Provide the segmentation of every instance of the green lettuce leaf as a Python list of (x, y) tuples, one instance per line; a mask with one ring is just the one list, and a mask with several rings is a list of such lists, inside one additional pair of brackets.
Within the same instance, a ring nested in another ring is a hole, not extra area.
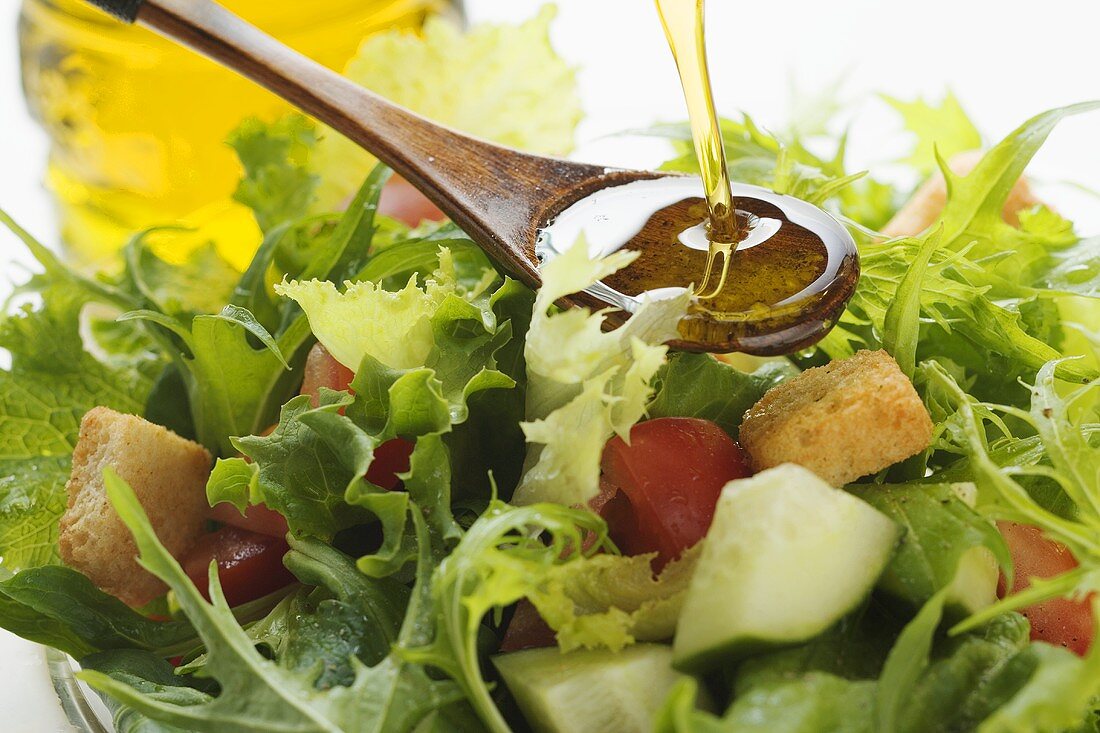
[(543, 285), (537, 294), (525, 349), (528, 374), (526, 421), (521, 425), (530, 445), (522, 478), (513, 499), (522, 505), (546, 500), (568, 505), (583, 504), (598, 493), (599, 463), (603, 446), (613, 434), (628, 435), (631, 426), (642, 417), (652, 394), (651, 380), (665, 361), (667, 349), (663, 344), (677, 335), (677, 324), (686, 312), (689, 294), (661, 300), (645, 300), (623, 326), (610, 332), (602, 330), (606, 314), (576, 307), (559, 312), (554, 301), (586, 288), (629, 263), (635, 255), (624, 250), (600, 259), (592, 259), (583, 238), (542, 268)]
[[(436, 250), (440, 268), (421, 287), (413, 274), (403, 288), (394, 293), (371, 281), (348, 282), (342, 292), (330, 281), (285, 282), (275, 287), (278, 293), (297, 302), (308, 316), (313, 333), (337, 360), (352, 370), (357, 369), (367, 355), (390, 368), (407, 369), (424, 365), (436, 346), (432, 318), (445, 306), (450, 311), (464, 307), (458, 300), (477, 301), (498, 277), (491, 269), (483, 270), (483, 279), (469, 293), (461, 288), (456, 277), (453, 257), (446, 247)], [(486, 306), (485, 321), (491, 320), (491, 313)], [(475, 313), (463, 313), (465, 319), (473, 318)]]
[[(419, 35), (394, 30), (369, 36), (346, 67), (344, 75), (380, 95), (434, 121), (487, 140), (531, 152), (561, 155), (572, 149), (574, 129), (582, 117), (574, 71), (552, 49), (548, 31), (556, 10), (548, 5), (532, 19), (520, 25), (478, 25), (465, 32), (449, 20), (431, 17)], [(323, 134), (310, 163), (324, 178), (321, 194), (322, 206), (332, 206), (350, 193), (374, 163), (370, 155), (330, 129)]]
[[(724, 118), (720, 120), (727, 163), (732, 179), (796, 196), (833, 210), (860, 226), (875, 229), (886, 223), (897, 209), (896, 193), (892, 187), (871, 178), (864, 173), (849, 173), (845, 167), (847, 134), (836, 141), (831, 156), (821, 156), (810, 150), (820, 146), (810, 144), (796, 128), (783, 137), (761, 129), (753, 118), (745, 113), (740, 121)], [(664, 138), (673, 143), (678, 156), (663, 165), (661, 169), (698, 174), (698, 162), (692, 146), (690, 127), (687, 123), (657, 125), (629, 133)], [(815, 127), (830, 127), (830, 122), (818, 122)]]
[[(378, 577), (396, 572), (415, 556), (416, 546), (407, 517), (411, 501), (424, 508), (432, 531), (447, 542), (461, 535), (452, 517), (452, 457), (457, 455), (461, 467), (490, 469), (506, 459), (486, 455), (493, 445), (482, 446), (457, 431), (474, 414), (480, 430), (494, 429), (505, 446), (510, 432), (498, 423), (502, 412), (515, 414), (522, 395), (512, 396), (517, 382), (497, 367), (516, 373), (520, 344), (514, 344), (512, 322), (519, 306), (528, 307), (528, 291), (507, 280), (492, 292), (487, 290), (500, 279), (492, 268), (483, 268), (476, 280), (460, 272), (448, 248), (435, 248), (437, 268), (423, 287), (413, 279), (396, 294), (368, 281), (350, 282), (342, 293), (326, 280), (284, 284), (279, 290), (298, 299), (318, 338), (339, 360), (355, 364), (355, 377), (350, 386), (353, 396), (328, 391), (315, 408), (305, 396), (296, 398), (284, 405), (279, 425), (271, 435), (240, 437), (232, 444), (253, 462), (232, 459), (218, 463), (207, 488), (211, 502), (230, 501), (239, 507), (260, 501), (286, 516), (291, 529), (331, 540), (340, 530), (378, 520), (384, 538), (378, 550), (360, 559), (360, 569)], [(388, 491), (364, 479), (379, 444), (398, 437), (415, 441), (410, 471), (402, 476), (405, 492)], [(463, 487), (487, 485), (488, 475), (463, 476)], [(348, 326), (370, 322), (389, 325), (388, 332)]]
[(117, 304), (126, 303), (125, 295), (72, 274), (55, 257), (0, 210), (0, 221), (22, 238), (46, 272), (34, 282), (41, 302), (0, 317), (0, 347), (10, 355), (10, 369), (0, 371), (0, 555), (6, 568), (13, 570), (57, 562), (57, 521), (66, 506), (65, 485), (70, 473), (70, 457), (78, 436), (80, 420), (86, 412), (98, 404), (131, 414), (142, 414), (146, 395), (150, 392), (160, 359), (144, 350), (145, 343), (128, 338), (102, 339), (96, 343), (97, 357), (85, 350), (84, 327), (100, 321), (88, 316), (89, 303), (103, 293)]
[(694, 417), (713, 421), (736, 439), (744, 415), (768, 390), (797, 373), (797, 369), (788, 362), (779, 361), (766, 363), (753, 372), (743, 372), (707, 354), (678, 353), (670, 355), (667, 364), (658, 371), (655, 381), (656, 394), (646, 409), (649, 418), (672, 417)]
[(602, 554), (551, 567), (546, 574), (542, 588), (528, 595), (542, 617), (556, 632), (557, 641), (563, 652), (578, 648), (606, 648), (617, 651), (636, 641), (664, 641), (672, 638), (683, 602), (701, 547), (697, 544), (663, 569), (659, 575), (654, 575), (651, 563), (654, 555), (624, 556)]
[[(227, 142), (235, 151), (244, 169), (244, 174), (234, 194), (234, 199), (251, 208), (262, 231), (269, 232), (278, 225), (295, 220), (307, 213), (314, 198), (319, 179), (308, 167), (310, 152), (318, 140), (312, 124), (302, 115), (291, 114), (271, 123), (266, 123), (256, 118), (245, 119), (231, 134)], [(366, 170), (353, 185), (357, 185), (366, 174)]]
[(982, 143), (981, 136), (955, 95), (949, 91), (937, 105), (921, 99), (906, 101), (884, 95), (883, 99), (902, 116), (906, 129), (915, 137), (913, 151), (903, 162), (925, 176), (937, 169), (937, 156), (948, 159), (959, 153), (979, 149)]
[(191, 249), (182, 260), (167, 261), (157, 254), (158, 251), (171, 251), (181, 232), (172, 228), (156, 228), (137, 234), (127, 245), (123, 254), (126, 267), (122, 284), (133, 292), (135, 296), (144, 297), (155, 311), (183, 318), (204, 314), (218, 313), (230, 300), (240, 276), (239, 272), (223, 259), (211, 242)]

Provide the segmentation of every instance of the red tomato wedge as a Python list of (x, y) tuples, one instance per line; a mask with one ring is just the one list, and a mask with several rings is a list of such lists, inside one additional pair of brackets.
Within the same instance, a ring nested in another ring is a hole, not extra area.
[(313, 346), (307, 357), (304, 378), (300, 393), (311, 397), (311, 404), (316, 408), (319, 404), (319, 395), (322, 387), (338, 391), (347, 390), (354, 376), (352, 371), (338, 362), (328, 351), (324, 346), (319, 343)]
[(379, 445), (374, 452), (374, 458), (366, 473), (366, 479), (372, 483), (385, 489), (392, 490), (399, 487), (401, 481), (398, 475), (410, 471), (410, 457), (414, 447), (414, 443), (402, 438), (394, 438)]
[(535, 648), (543, 648), (553, 646), (557, 643), (555, 632), (542, 618), (533, 604), (526, 599), (521, 599), (517, 604), (512, 618), (505, 632), (500, 648), (500, 652), (511, 652)]
[(612, 538), (626, 554), (658, 552), (657, 565), (662, 566), (702, 539), (709, 528), (720, 492), (728, 481), (752, 475), (747, 458), (738, 445), (714, 422), (694, 418), (659, 418), (634, 425), (629, 446), (618, 436), (607, 443), (602, 456), (603, 478), (621, 491), (621, 496), (606, 497), (599, 511), (608, 522)]
[(213, 506), (211, 513), (211, 518), (218, 522), (252, 532), (273, 537), (284, 537), (288, 531), (286, 519), (279, 513), (261, 504), (247, 507), (246, 512), (243, 516), (234, 505), (226, 501)]
[(294, 582), (294, 576), (283, 565), (283, 558), (289, 548), (285, 539), (251, 532), (234, 527), (224, 527), (199, 539), (182, 563), (182, 567), (204, 596), (209, 599), (208, 582), (208, 569), (211, 562), (216, 560), (220, 582), (227, 601), (232, 608), (273, 592)]
[[(1032, 578), (1050, 578), (1076, 568), (1078, 563), (1066, 547), (1049, 539), (1037, 527), (1000, 520), (997, 525), (1008, 546), (1015, 570), (1012, 594), (1030, 587)], [(1095, 630), (1095, 625), (1090, 600), (1075, 601), (1058, 597), (1026, 608), (1022, 612), (1029, 620), (1031, 627), (1031, 639), (1065, 647), (1079, 655), (1084, 655), (1091, 646)], [(1004, 580), (1002, 576), (999, 594), (1005, 595)]]
[[(307, 358), (304, 381), (300, 393), (311, 397), (311, 404), (316, 407), (319, 403), (320, 388), (324, 387), (338, 391), (347, 390), (354, 376), (353, 372), (335, 360), (325, 347), (318, 343), (311, 350)], [(374, 459), (366, 474), (367, 480), (383, 488), (391, 490), (396, 488), (401, 484), (397, 474), (408, 472), (410, 466), (409, 459), (415, 444), (402, 438), (394, 438), (380, 445), (375, 451)]]
[(395, 175), (383, 186), (378, 207), (378, 213), (399, 220), (412, 228), (425, 221), (443, 221), (446, 217), (442, 211), (402, 176)]

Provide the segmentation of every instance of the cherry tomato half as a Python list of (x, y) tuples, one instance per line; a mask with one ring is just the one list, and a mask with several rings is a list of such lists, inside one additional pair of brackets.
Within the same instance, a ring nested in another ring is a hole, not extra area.
[(221, 585), (228, 604), (233, 607), (269, 594), (294, 582), (294, 576), (283, 566), (283, 558), (289, 548), (285, 539), (260, 534), (229, 526), (199, 538), (182, 563), (183, 568), (205, 598), (209, 599), (208, 582), (208, 569), (211, 561), (216, 561)]
[(243, 516), (234, 505), (226, 501), (213, 506), (211, 513), (211, 518), (218, 522), (252, 532), (274, 537), (284, 537), (288, 531), (288, 526), (285, 518), (277, 512), (261, 504), (247, 507), (246, 512)]
[(319, 395), (322, 387), (338, 391), (347, 390), (355, 374), (349, 369), (338, 362), (322, 344), (318, 343), (313, 346), (308, 355), (305, 367), (304, 380), (299, 394), (310, 395), (311, 403), (316, 408), (319, 404)]
[(510, 652), (536, 648), (543, 648), (553, 646), (557, 643), (555, 632), (542, 618), (533, 604), (526, 599), (521, 599), (517, 604), (513, 615), (505, 632), (500, 648), (500, 652)]
[[(311, 350), (307, 358), (304, 381), (300, 393), (310, 395), (312, 404), (316, 407), (319, 403), (320, 388), (324, 387), (338, 391), (347, 390), (354, 376), (353, 372), (335, 360), (325, 347), (318, 343)], [(410, 466), (409, 459), (415, 444), (402, 438), (394, 438), (380, 445), (375, 451), (374, 459), (366, 474), (367, 480), (383, 488), (391, 490), (396, 488), (401, 484), (397, 474), (407, 472)]]
[[(1049, 539), (1037, 527), (1000, 520), (997, 525), (1008, 546), (1015, 570), (1012, 594), (1030, 587), (1032, 578), (1050, 578), (1076, 568), (1078, 563), (1066, 547)], [(1031, 639), (1062, 646), (1080, 655), (1084, 655), (1092, 645), (1095, 627), (1090, 599), (1078, 601), (1062, 598), (1056, 598), (1025, 608), (1022, 612), (1029, 620), (1031, 627)], [(1005, 595), (1005, 584), (1002, 576), (999, 594)]]
[(602, 456), (603, 479), (622, 493), (604, 498), (600, 513), (608, 522), (612, 538), (626, 554), (658, 552), (657, 565), (662, 566), (702, 539), (709, 528), (720, 492), (728, 481), (751, 475), (748, 460), (738, 445), (714, 422), (693, 418), (659, 418), (634, 425), (629, 446), (618, 436), (607, 443)]
[(398, 475), (410, 471), (410, 459), (415, 443), (402, 438), (394, 438), (383, 443), (375, 449), (373, 460), (366, 473), (366, 479), (372, 483), (385, 489), (392, 490), (399, 487), (401, 481)]

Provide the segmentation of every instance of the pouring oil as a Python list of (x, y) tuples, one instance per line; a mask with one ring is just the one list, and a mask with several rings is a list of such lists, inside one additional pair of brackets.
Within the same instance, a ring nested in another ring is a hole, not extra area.
[[(656, 0), (656, 5), (680, 78), (688, 111), (693, 143), (701, 172), (708, 209), (707, 235), (710, 241), (706, 263), (696, 291), (698, 297), (708, 299), (720, 296), (727, 282), (732, 251), (745, 234), (744, 227), (732, 204), (729, 177), (720, 127), (713, 100), (705, 43), (705, 0)], [(711, 269), (720, 256), (721, 266), (718, 282), (711, 284)]]
[(667, 176), (603, 189), (567, 207), (542, 233), (535, 251), (544, 262), (584, 235), (597, 255), (625, 248), (639, 252), (633, 263), (590, 289), (589, 293), (630, 313), (643, 299), (693, 288), (695, 295), (687, 316), (679, 323), (680, 348), (714, 351), (738, 351), (763, 355), (789, 353), (817, 342), (835, 324), (859, 278), (858, 256), (851, 235), (830, 215), (809, 203), (763, 189), (730, 182), (719, 122), (714, 107), (704, 41), (704, 0), (655, 0), (682, 82), (701, 178)]

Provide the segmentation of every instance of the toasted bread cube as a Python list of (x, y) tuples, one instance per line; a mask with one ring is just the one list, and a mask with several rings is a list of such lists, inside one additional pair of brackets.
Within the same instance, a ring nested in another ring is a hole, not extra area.
[[(917, 236), (939, 220), (947, 201), (947, 186), (942, 172), (937, 171), (921, 185), (908, 201), (881, 230), (886, 237), (902, 237)], [(1013, 226), (1019, 226), (1019, 212), (1042, 203), (1032, 191), (1027, 179), (1022, 177), (1014, 184), (1005, 203), (1003, 214), (1004, 220)], [(981, 151), (969, 151), (955, 156), (947, 163), (950, 170), (959, 175), (969, 174), (979, 163), (983, 155)]]
[(88, 576), (98, 587), (133, 606), (144, 605), (167, 590), (163, 583), (138, 565), (136, 542), (107, 499), (103, 478), (104, 468), (111, 467), (133, 488), (162, 544), (177, 559), (188, 551), (202, 531), (210, 510), (204, 489), (211, 467), (211, 455), (201, 446), (141, 418), (98, 407), (84, 415), (74, 453), (71, 478), (68, 483), (68, 507), (60, 522), (59, 550), (64, 562)]
[(891, 356), (880, 351), (861, 351), (849, 358), (808, 370), (768, 391), (760, 401), (748, 411), (740, 429), (740, 443), (751, 458), (754, 469), (759, 471), (786, 463), (794, 463), (809, 469), (834, 486), (842, 486), (919, 453), (930, 444), (933, 425), (927, 411), (911, 383)]

